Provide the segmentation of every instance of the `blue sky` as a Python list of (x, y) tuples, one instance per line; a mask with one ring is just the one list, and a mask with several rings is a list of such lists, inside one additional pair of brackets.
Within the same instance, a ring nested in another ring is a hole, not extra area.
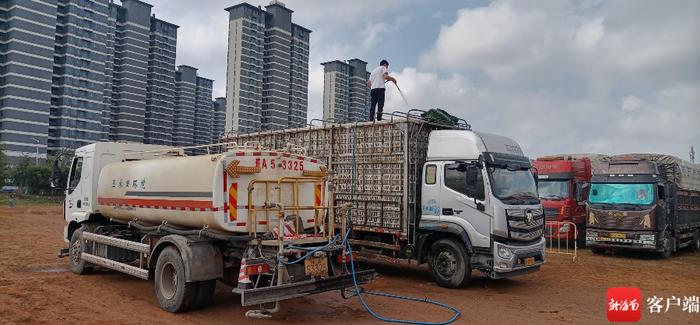
[[(391, 62), (390, 70), (398, 79), (411, 107), (424, 108), (440, 107), (467, 120), (478, 130), (511, 136), (521, 143), (526, 153), (532, 156), (559, 153), (593, 152), (597, 153), (658, 152), (672, 154), (687, 159), (690, 144), (700, 147), (700, 1), (603, 0), (585, 1), (543, 0), (447, 1), (392, 0), (376, 1), (341, 1), (306, 0), (283, 2), (294, 11), (293, 21), (311, 29), (309, 97), (309, 118), (321, 118), (323, 79), (321, 62), (338, 59), (360, 58), (370, 63), (370, 70), (383, 57)], [(222, 96), (225, 89), (227, 14), (223, 9), (240, 2), (215, 0), (205, 1), (151, 0), (156, 16), (179, 25), (177, 62), (201, 68), (200, 75), (215, 79), (215, 96)], [(396, 91), (389, 87), (386, 110), (404, 110), (408, 108)], [(248, 1), (255, 5), (265, 5), (270, 1)]]

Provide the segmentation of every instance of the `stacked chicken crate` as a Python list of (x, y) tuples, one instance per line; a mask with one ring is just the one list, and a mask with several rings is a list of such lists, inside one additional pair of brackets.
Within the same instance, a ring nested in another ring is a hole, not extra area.
[(307, 155), (325, 161), (330, 169), (334, 186), (334, 196), (336, 207), (348, 202), (354, 207), (351, 217), (354, 229), (373, 232), (390, 233), (405, 238), (412, 227), (420, 206), (417, 189), (420, 184), (420, 175), (426, 155), (430, 128), (427, 124), (412, 120), (337, 124), (297, 129), (291, 129), (236, 135), (227, 140), (240, 143), (255, 141), (264, 147), (282, 149), (292, 144), (305, 149)]

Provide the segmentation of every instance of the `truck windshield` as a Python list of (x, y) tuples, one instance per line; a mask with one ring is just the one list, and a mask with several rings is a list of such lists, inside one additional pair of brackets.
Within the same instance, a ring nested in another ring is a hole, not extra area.
[(589, 203), (610, 204), (624, 204), (647, 205), (652, 204), (654, 200), (654, 188), (653, 184), (637, 184), (629, 183), (625, 184), (607, 183), (593, 183), (591, 186), (589, 198)]
[(540, 198), (545, 199), (551, 199), (555, 200), (560, 199), (564, 199), (569, 197), (569, 180), (540, 180), (538, 189)]
[(514, 170), (510, 170), (505, 168), (493, 167), (489, 167), (488, 170), (493, 182), (493, 192), (495, 196), (509, 204), (526, 204), (538, 202), (537, 190), (533, 175), (531, 171), (526, 169)]

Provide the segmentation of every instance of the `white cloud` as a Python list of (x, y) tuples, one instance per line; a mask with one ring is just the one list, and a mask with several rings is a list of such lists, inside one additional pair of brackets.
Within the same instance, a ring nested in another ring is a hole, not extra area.
[(590, 21), (579, 26), (574, 35), (574, 39), (575, 45), (578, 49), (583, 50), (590, 50), (594, 49), (601, 40), (605, 34), (605, 29), (602, 18), (597, 18)]
[(394, 34), (412, 20), (409, 15), (401, 15), (392, 20), (394, 21), (386, 22), (381, 20), (375, 21), (370, 21), (365, 24), (365, 28), (361, 34), (363, 38), (362, 43), (362, 48), (367, 49), (381, 42), (387, 34)]
[(621, 108), (623, 112), (624, 111), (631, 112), (637, 110), (642, 104), (643, 102), (644, 101), (633, 95), (631, 95), (623, 97), (622, 102)]
[[(592, 6), (560, 1), (495, 1), (486, 6), (459, 10), (455, 21), (443, 26), (433, 48), (422, 55), (419, 69), (407, 69), (398, 74), (400, 85), (412, 91), (404, 91), (416, 101), (415, 106), (429, 108), (438, 106), (470, 121), (476, 129), (512, 136), (522, 143), (526, 151), (532, 155), (568, 152), (594, 152), (607, 153), (641, 151), (665, 152), (685, 157), (689, 146), (700, 142), (700, 56), (700, 44), (696, 31), (700, 30), (700, 2), (668, 2), (661, 5), (652, 1), (638, 1), (633, 4), (621, 1), (602, 2)], [(391, 95), (387, 102), (400, 107), (400, 98)]]

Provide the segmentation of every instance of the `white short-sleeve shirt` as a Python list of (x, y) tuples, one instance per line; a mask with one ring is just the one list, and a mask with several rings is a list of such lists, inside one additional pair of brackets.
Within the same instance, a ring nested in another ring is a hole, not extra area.
[(371, 89), (384, 88), (385, 88), (385, 85), (384, 74), (388, 73), (386, 67), (380, 65), (371, 72), (369, 79), (371, 83)]

